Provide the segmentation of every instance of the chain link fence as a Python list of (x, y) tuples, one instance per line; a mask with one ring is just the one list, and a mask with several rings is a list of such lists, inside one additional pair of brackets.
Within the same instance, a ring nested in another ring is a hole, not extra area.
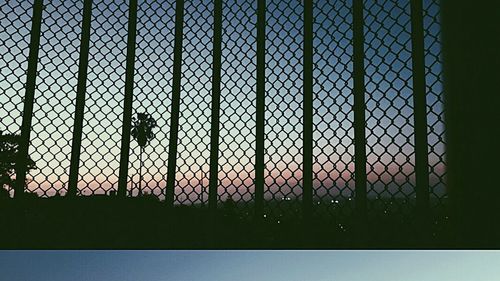
[[(20, 134), (20, 128), (22, 117), (24, 95), (23, 97), (28, 61), (32, 9), (33, 5), (32, 1), (8, 1), (0, 3), (0, 69), (1, 73), (0, 84), (0, 104), (0, 118), (1, 126), (0, 131), (7, 133)], [(8, 187), (11, 197), (13, 194), (12, 187)]]
[(441, 207), (446, 199), (446, 176), (444, 120), (444, 111), (442, 65), (440, 35), (440, 11), (439, 0), (424, 1), (425, 62), (426, 70), (426, 80), (428, 131), (430, 185), (432, 202), (434, 207)]
[[(364, 24), (367, 185), (368, 209), (380, 212), (404, 213), (415, 206), (416, 186), (411, 14), (410, 1), (381, 1), (365, 0), (364, 5)], [(314, 0), (313, 8), (313, 202), (316, 215), (328, 217), (353, 214), (355, 195), (353, 89), (353, 0), (330, 1)], [(264, 212), (266, 216), (300, 215), (303, 184), (303, 75), (304, 5), (303, 1), (267, 0), (265, 40), (265, 139)], [(82, 27), (83, 1), (65, 0), (44, 0), (34, 107), (29, 153), (38, 168), (29, 172), (27, 190), (44, 197), (67, 193)], [(91, 32), (78, 186), (78, 195), (106, 194), (117, 191), (126, 66), (129, 2), (122, 0), (94, 0), (92, 4)], [(234, 201), (240, 211), (250, 214), (254, 203), (255, 173), (257, 1), (253, 0), (223, 0), (222, 17), (222, 59), (218, 186), (218, 203)], [(144, 192), (153, 194), (162, 200), (165, 196), (172, 97), (173, 58), (175, 18), (175, 1), (145, 0), (138, 2), (133, 104), (132, 115), (146, 111), (158, 122), (155, 137), (143, 151), (143, 176), (140, 180), (140, 150), (136, 140), (131, 142), (127, 184), (128, 196), (138, 196), (140, 183)], [(185, 1), (182, 46), (181, 98), (174, 198), (174, 204), (201, 206), (208, 204), (212, 81), (214, 2), (209, 0)], [(20, 133), (34, 0), (1, 2), (0, 27), (0, 130), (16, 134)], [(440, 208), (446, 204), (445, 155), (439, 11), (439, 0), (424, 0), (423, 7), (428, 156), (430, 207)]]
[[(174, 31), (175, 5), (170, 1), (142, 1), (138, 4), (137, 21), (137, 36), (134, 84), (133, 116), (140, 112), (148, 112), (156, 121), (158, 126), (155, 132), (156, 136), (144, 150), (143, 161), (143, 179), (141, 186), (144, 193), (149, 193), (159, 196), (164, 196), (164, 190), (166, 183), (170, 122), (172, 82), (172, 75)], [(140, 180), (140, 146), (133, 140), (130, 151), (129, 180), (128, 188), (132, 196), (137, 196), (139, 191), (138, 184)]]
[(319, 215), (351, 215), (354, 209), (352, 203), (354, 196), (354, 155), (353, 76), (353, 66), (352, 59), (353, 55), (352, 6), (352, 1), (316, 1), (314, 9), (314, 49), (314, 108), (314, 180), (313, 184), (315, 195), (318, 199), (316, 208)]
[(365, 1), (365, 67), (367, 123), (367, 157), (368, 197), (377, 198), (403, 198), (405, 204), (394, 204), (394, 200), (370, 200), (372, 208), (384, 210), (395, 208), (397, 213), (403, 211), (402, 206), (413, 204), (415, 200), (407, 200), (416, 197), (415, 168), (415, 152), (413, 112), (414, 112), (412, 84), (412, 59), (410, 5), (409, 1)]

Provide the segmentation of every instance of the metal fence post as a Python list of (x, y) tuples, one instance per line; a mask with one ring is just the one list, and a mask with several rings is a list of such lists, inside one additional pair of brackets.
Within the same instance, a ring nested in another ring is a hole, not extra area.
[(166, 196), (165, 202), (171, 207), (173, 206), (174, 198), (174, 192), (176, 168), (177, 147), (178, 143), (179, 119), (180, 98), (182, 67), (182, 50), (183, 30), (184, 0), (176, 0), (175, 21), (175, 31), (174, 50), (173, 73), (172, 96), (172, 105), (170, 129), (169, 144), (167, 177)]
[(23, 116), (19, 146), (18, 156), (16, 160), (16, 177), (14, 198), (21, 198), (23, 195), (26, 178), (28, 154), (33, 111), (34, 97), (36, 85), (37, 67), (40, 41), (42, 14), (44, 9), (43, 0), (34, 0), (32, 22), (30, 38), (30, 47), (28, 63), (24, 103)]
[(264, 181), (264, 173), (265, 169), (264, 156), (265, 128), (265, 45), (266, 13), (266, 0), (258, 0), (257, 15), (257, 66), (256, 105), (256, 147), (255, 170), (255, 214), (256, 218), (262, 217), (263, 207)]
[(133, 90), (134, 84), (134, 71), (136, 39), (137, 11), (137, 0), (130, 0), (129, 5), (129, 13), (127, 47), (126, 67), (125, 88), (124, 106), (121, 145), (120, 165), (119, 172), (118, 192), (118, 196), (122, 197), (126, 197), (128, 170), (130, 139), (132, 115)]
[(304, 93), (303, 102), (303, 117), (304, 121), (303, 132), (303, 214), (305, 219), (311, 218), (312, 212), (312, 202), (313, 154), (313, 0), (304, 0), (304, 34), (303, 81), (303, 89)]
[(354, 133), (355, 155), (355, 197), (356, 210), (360, 218), (363, 219), (366, 217), (367, 207), (366, 199), (367, 195), (366, 156), (365, 121), (365, 86), (364, 78), (365, 74), (364, 63), (364, 35), (363, 0), (353, 0), (353, 80), (354, 102)]
[(423, 218), (427, 214), (429, 203), (429, 182), (428, 159), (427, 129), (426, 108), (426, 104), (424, 46), (423, 19), (423, 5), (422, 0), (411, 0), (411, 31), (412, 53), (413, 87), (414, 115), (415, 137), (415, 152), (416, 192), (416, 203), (418, 215)]
[(84, 0), (82, 27), (82, 34), (80, 48), (79, 66), (77, 90), (77, 96), (75, 110), (74, 131), (73, 129), (72, 145), (70, 171), (67, 197), (68, 196), (76, 196), (77, 192), (77, 185), (79, 170), (79, 166), (82, 134), (85, 103), (86, 87), (88, 60), (92, 10), (92, 0)]
[(222, 30), (222, 0), (215, 0), (214, 7), (214, 36), (213, 47), (212, 94), (211, 117), (211, 134), (210, 157), (209, 200), (209, 207), (212, 211), (216, 209), (217, 205), (218, 168), (219, 137), (220, 129), (219, 113), (220, 109), (221, 75), (221, 59), (222, 51), (221, 53)]

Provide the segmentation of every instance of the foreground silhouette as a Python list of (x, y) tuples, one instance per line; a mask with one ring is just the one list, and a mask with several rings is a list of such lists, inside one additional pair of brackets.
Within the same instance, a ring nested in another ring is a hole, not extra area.
[(451, 232), (444, 215), (424, 229), (410, 217), (404, 218), (396, 214), (387, 215), (382, 212), (374, 211), (369, 220), (361, 223), (352, 216), (322, 218), (318, 217), (305, 221), (295, 215), (269, 215), (257, 219), (253, 218), (252, 207), (245, 212), (233, 202), (222, 203), (215, 214), (210, 213), (207, 208), (196, 206), (176, 206), (172, 210), (152, 196), (121, 199), (105, 196), (79, 197), (72, 199), (59, 196), (48, 198), (38, 198), (32, 194), (20, 200), (3, 198), (0, 202), (0, 248), (117, 248), (121, 249), (168, 248), (317, 248), (408, 248), (429, 247), (444, 248), (464, 245), (452, 239), (455, 234)]

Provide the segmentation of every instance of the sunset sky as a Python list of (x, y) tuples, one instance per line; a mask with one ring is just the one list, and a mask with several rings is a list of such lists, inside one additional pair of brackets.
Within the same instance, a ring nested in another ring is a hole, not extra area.
[[(414, 164), (409, 1), (365, 1), (366, 103), (368, 178), (372, 187), (390, 182), (395, 190), (404, 185), (405, 192), (412, 193), (414, 181)], [(337, 195), (346, 187), (344, 196), (348, 196), (353, 185), (354, 162), (352, 95), (352, 0), (336, 1), (316, 0), (314, 6), (314, 113), (314, 181), (319, 193)], [(66, 187), (68, 177), (76, 90), (83, 1), (54, 0), (47, 2), (43, 17), (30, 152), (38, 167), (29, 174), (34, 179), (29, 188), (58, 189)], [(128, 1), (112, 0), (94, 0), (92, 20), (85, 115), (82, 144), (79, 187), (84, 192), (114, 189), (118, 174), (122, 118), (128, 12)], [(266, 195), (287, 196), (289, 192), (301, 194), (302, 144), (302, 19), (303, 7), (300, 1), (268, 0), (266, 39), (266, 187)], [(253, 189), (255, 144), (255, 92), (256, 0), (230, 0), (224, 2), (223, 22), (220, 161), (220, 186), (247, 191)], [(208, 184), (210, 129), (213, 1), (185, 1), (180, 127), (177, 161), (177, 195), (181, 196)], [(144, 0), (139, 2), (138, 13), (133, 112), (147, 111), (159, 122), (156, 137), (146, 149), (145, 178), (158, 195), (166, 180), (170, 123), (173, 35), (175, 10), (174, 1)], [(27, 61), (32, 1), (14, 0), (3, 6), (0, 21), (1, 72), (0, 77), (0, 130), (19, 132)], [(432, 166), (431, 183), (443, 189), (444, 147), (439, 53), (439, 0), (425, 0), (426, 56), (428, 101), (429, 161)], [(137, 144), (132, 142), (128, 175), (136, 181), (139, 167)]]
[(17, 281), (201, 281), (471, 281), (495, 281), (500, 275), (500, 252), (496, 251), (119, 251), (0, 251), (0, 276), (2, 280)]

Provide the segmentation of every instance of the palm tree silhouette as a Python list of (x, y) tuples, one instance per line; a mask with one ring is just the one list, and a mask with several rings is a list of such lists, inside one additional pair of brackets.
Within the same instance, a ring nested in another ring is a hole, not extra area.
[(133, 117), (132, 122), (131, 136), (137, 141), (140, 147), (140, 172), (139, 191), (138, 196), (142, 195), (141, 183), (143, 179), (142, 176), (142, 168), (143, 164), (142, 160), (142, 156), (145, 146), (156, 136), (153, 132), (153, 128), (157, 127), (156, 119), (152, 118), (150, 114), (146, 113), (137, 113), (137, 117)]

